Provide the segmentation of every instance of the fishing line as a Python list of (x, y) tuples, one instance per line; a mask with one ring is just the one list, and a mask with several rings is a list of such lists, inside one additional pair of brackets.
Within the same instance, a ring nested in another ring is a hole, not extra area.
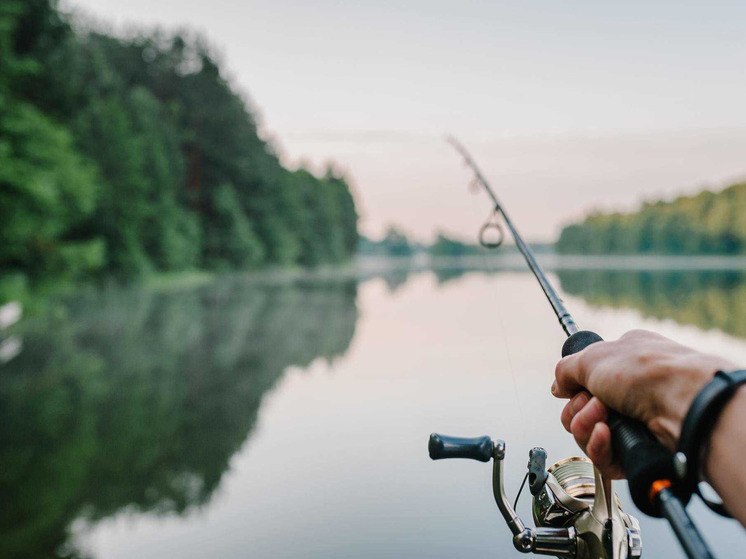
[(529, 476), (529, 472), (527, 471), (523, 478), (522, 482), (519, 489), (514, 502), (513, 507), (514, 510), (517, 509), (517, 504), (519, 500), (521, 494), (523, 490), (527, 480)]
[(501, 338), (505, 351), (506, 356), (508, 361), (510, 377), (514, 388), (515, 399), (521, 420), (521, 437), (525, 440), (527, 435), (525, 428), (526, 422), (516, 378), (515, 371), (512, 360), (510, 348), (507, 342), (507, 335), (503, 318), (502, 313), (497, 313), (502, 334)]
[[(478, 238), (481, 246), (488, 249), (492, 249), (497, 248), (502, 245), (505, 236), (503, 227), (500, 218), (501, 215), (499, 206), (496, 204), (489, 214), (485, 222), (480, 229)], [(498, 316), (502, 333), (502, 341), (508, 362), (511, 379), (514, 389), (515, 399), (521, 420), (521, 436), (524, 441), (526, 437), (525, 422), (525, 417), (518, 387), (510, 350), (507, 340), (506, 330), (502, 314), (498, 312)], [(479, 176), (475, 175), (469, 183), (468, 187), (472, 194), (478, 194), (481, 190), (482, 183)], [(496, 241), (488, 241), (487, 234), (491, 231), (497, 231), (499, 235)], [(484, 254), (484, 261), (488, 259)], [(467, 166), (469, 162), (464, 162)]]

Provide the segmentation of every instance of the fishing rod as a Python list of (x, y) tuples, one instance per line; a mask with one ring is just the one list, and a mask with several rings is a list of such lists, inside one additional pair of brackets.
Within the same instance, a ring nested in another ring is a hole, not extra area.
[[(526, 476), (533, 499), (532, 514), (537, 528), (528, 528), (515, 512), (505, 494), (503, 483), (504, 442), (487, 437), (469, 438), (450, 437), (433, 433), (428, 444), (431, 459), (464, 458), (487, 462), (493, 459), (493, 490), (495, 501), (513, 535), (514, 546), (521, 552), (561, 557), (619, 559), (642, 556), (642, 543), (639, 524), (635, 518), (623, 512), (611, 485), (587, 459), (578, 456), (562, 460), (546, 470), (546, 452), (541, 447), (530, 450)], [(662, 445), (642, 423), (609, 409), (607, 422), (611, 430), (613, 451), (624, 470), (634, 504), (645, 514), (667, 520), (689, 559), (712, 559), (713, 555), (685, 508), (692, 494), (681, 489), (671, 452)], [(490, 218), (480, 231), (480, 242), (487, 247), (498, 246), (504, 237), (497, 219), (501, 217), (543, 291), (567, 337), (562, 348), (562, 357), (573, 354), (602, 339), (598, 334), (580, 329), (506, 211), (470, 154), (454, 137), (447, 140), (457, 150), (473, 173), (475, 181), (490, 197), (494, 205)], [(499, 242), (488, 242), (485, 233), (493, 227), (500, 231)]]

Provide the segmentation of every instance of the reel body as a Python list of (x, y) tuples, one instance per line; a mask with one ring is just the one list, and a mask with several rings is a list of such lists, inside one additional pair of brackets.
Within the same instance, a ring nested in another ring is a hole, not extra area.
[(513, 535), (513, 544), (520, 552), (580, 559), (626, 559), (639, 558), (643, 550), (639, 522), (632, 516), (623, 512), (620, 501), (611, 488), (611, 482), (602, 478), (591, 462), (582, 457), (572, 457), (558, 462), (546, 470), (546, 452), (540, 448), (533, 448), (529, 454), (527, 478), (532, 498), (532, 512), (535, 528), (526, 527), (508, 500), (503, 487), (503, 460), (505, 456), (505, 442), (484, 437), (472, 439), (449, 437), (432, 433), (429, 444), (430, 457), (435, 460), (449, 458), (465, 458), (486, 462), (493, 459), (493, 492), (496, 503)]

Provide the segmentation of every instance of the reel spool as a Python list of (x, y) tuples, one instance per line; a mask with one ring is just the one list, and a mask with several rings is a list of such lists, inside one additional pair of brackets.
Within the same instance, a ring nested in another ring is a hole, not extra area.
[(565, 526), (571, 524), (573, 517), (592, 506), (595, 495), (595, 483), (592, 464), (588, 460), (581, 457), (571, 457), (555, 463), (548, 471), (551, 478), (547, 477), (548, 489), (547, 484), (533, 497), (532, 508), (532, 513), (534, 521), (537, 526)]
[[(605, 488), (593, 465), (587, 458), (576, 456), (559, 461), (549, 468), (547, 480), (539, 492), (534, 495), (532, 502), (532, 516), (537, 527), (564, 527), (573, 526), (578, 532), (577, 548), (576, 553), (578, 557), (641, 557), (642, 547), (639, 523), (635, 518), (623, 511), (621, 503), (616, 493), (610, 493), (610, 486)], [(618, 525), (620, 529), (616, 530), (608, 528), (609, 523)], [(609, 534), (622, 536), (609, 541)], [(616, 554), (610, 547), (610, 542), (618, 550)]]
[(563, 490), (570, 496), (577, 499), (592, 501), (595, 494), (595, 486), (592, 463), (586, 457), (575, 456), (558, 461), (548, 469), (548, 473), (552, 474)]

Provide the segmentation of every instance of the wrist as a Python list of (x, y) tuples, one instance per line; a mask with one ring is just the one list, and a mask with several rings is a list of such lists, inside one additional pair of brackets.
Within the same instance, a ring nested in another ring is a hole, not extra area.
[(734, 364), (720, 357), (692, 351), (680, 355), (672, 365), (668, 373), (672, 381), (666, 385), (665, 400), (667, 404), (665, 412), (671, 426), (673, 444), (675, 445), (679, 438), (683, 422), (694, 400), (700, 392), (713, 378), (717, 371), (731, 371), (737, 368)]
[(721, 497), (728, 512), (746, 526), (746, 501), (742, 498), (746, 491), (746, 478), (743, 474), (743, 462), (746, 455), (746, 399), (746, 385), (739, 387), (723, 408), (720, 416), (715, 423), (709, 437), (706, 454), (703, 458), (703, 471), (705, 478)]
[(678, 373), (678, 386), (673, 390), (668, 390), (668, 409), (669, 417), (676, 427), (675, 440), (678, 440), (683, 422), (695, 398), (700, 392), (713, 378), (716, 372), (721, 369), (715, 364), (705, 364), (695, 369), (690, 370), (685, 373)]
[(701, 363), (694, 367), (681, 368), (672, 370), (668, 381), (664, 383), (664, 391), (659, 399), (660, 405), (657, 413), (648, 424), (649, 428), (660, 441), (671, 450), (675, 449), (679, 439), (683, 422), (692, 403), (702, 388), (710, 382), (718, 369), (717, 364)]
[[(678, 478), (678, 489), (684, 496), (699, 492), (699, 483), (704, 475), (718, 491), (723, 484), (722, 475), (724, 462), (732, 459), (733, 439), (738, 430), (739, 416), (742, 417), (745, 403), (742, 388), (746, 382), (746, 370), (742, 369), (728, 372), (718, 371), (713, 379), (696, 396), (684, 420), (677, 448), (675, 464)], [(727, 504), (712, 502), (700, 492), (699, 495), (714, 512), (728, 516)]]
[(717, 465), (732, 454), (729, 450), (734, 444), (734, 434), (743, 429), (743, 415), (746, 410), (746, 384), (739, 388), (726, 404), (714, 424), (710, 433), (703, 452), (702, 473), (705, 479), (717, 489), (718, 470)]

